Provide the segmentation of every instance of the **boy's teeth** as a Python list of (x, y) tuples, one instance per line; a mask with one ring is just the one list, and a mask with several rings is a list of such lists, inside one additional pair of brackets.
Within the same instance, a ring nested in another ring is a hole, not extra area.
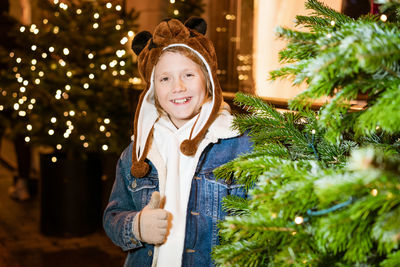
[(182, 99), (176, 99), (171, 102), (176, 103), (181, 104), (186, 102), (191, 98), (186, 98)]

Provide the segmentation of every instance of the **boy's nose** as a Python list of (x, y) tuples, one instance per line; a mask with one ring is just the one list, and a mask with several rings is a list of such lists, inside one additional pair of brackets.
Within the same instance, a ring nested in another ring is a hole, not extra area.
[(174, 84), (173, 91), (173, 92), (177, 93), (175, 92), (178, 92), (186, 91), (186, 88), (184, 84), (181, 79), (177, 79)]

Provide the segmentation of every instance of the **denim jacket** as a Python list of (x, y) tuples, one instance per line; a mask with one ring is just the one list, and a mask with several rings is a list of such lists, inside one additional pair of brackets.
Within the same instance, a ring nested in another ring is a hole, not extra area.
[[(211, 256), (212, 247), (219, 243), (217, 224), (227, 215), (221, 208), (223, 198), (228, 195), (235, 195), (241, 197), (246, 197), (246, 193), (241, 185), (216, 179), (213, 173), (214, 169), (232, 160), (241, 154), (249, 152), (252, 145), (247, 134), (232, 138), (218, 140), (218, 142), (209, 144), (202, 153), (192, 180), (187, 212), (186, 227), (182, 266), (214, 266)], [(109, 201), (104, 214), (103, 221), (105, 232), (114, 243), (128, 253), (124, 266), (134, 267), (132, 266), (144, 267), (152, 265), (154, 246), (137, 240), (133, 233), (132, 222), (136, 214), (149, 202), (152, 192), (160, 190), (157, 171), (152, 162), (148, 161), (150, 168), (149, 172), (144, 178), (135, 178), (130, 171), (131, 166), (132, 142), (121, 155), (117, 165), (116, 177)]]

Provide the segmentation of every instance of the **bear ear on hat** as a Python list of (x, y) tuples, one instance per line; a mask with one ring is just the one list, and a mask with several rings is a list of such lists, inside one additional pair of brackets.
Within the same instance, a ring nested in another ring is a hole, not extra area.
[(132, 41), (132, 46), (131, 44), (132, 49), (136, 55), (139, 55), (146, 45), (148, 41), (148, 40), (152, 38), (152, 34), (150, 32), (146, 31), (142, 31), (136, 35)]
[(204, 19), (203, 19), (199, 17), (190, 17), (184, 24), (187, 28), (195, 30), (200, 33), (204, 35), (206, 32), (207, 28), (207, 24)]

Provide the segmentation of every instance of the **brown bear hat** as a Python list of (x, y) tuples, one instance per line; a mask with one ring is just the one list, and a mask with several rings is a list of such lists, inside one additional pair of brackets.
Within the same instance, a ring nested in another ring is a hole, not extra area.
[(208, 129), (216, 118), (219, 110), (223, 101), (222, 91), (217, 78), (217, 60), (215, 50), (213, 44), (205, 35), (207, 26), (205, 20), (195, 17), (191, 17), (183, 24), (179, 21), (175, 19), (171, 19), (163, 21), (156, 27), (153, 35), (146, 31), (141, 32), (136, 35), (132, 42), (132, 49), (138, 57), (138, 66), (140, 73), (146, 84), (146, 89), (141, 93), (136, 110), (134, 122), (134, 135), (132, 157), (132, 166), (131, 171), (132, 175), (139, 178), (145, 176), (149, 170), (149, 166), (145, 161), (149, 149), (153, 126), (159, 116), (154, 105), (153, 72), (156, 64), (164, 49), (175, 46), (183, 46), (193, 51), (204, 63), (208, 71), (210, 77), (212, 93), (212, 100), (211, 105), (202, 124), (193, 126), (195, 129), (188, 139), (184, 140), (180, 145), (180, 149), (182, 153), (188, 156), (192, 156), (196, 153), (198, 145), (204, 137)]

